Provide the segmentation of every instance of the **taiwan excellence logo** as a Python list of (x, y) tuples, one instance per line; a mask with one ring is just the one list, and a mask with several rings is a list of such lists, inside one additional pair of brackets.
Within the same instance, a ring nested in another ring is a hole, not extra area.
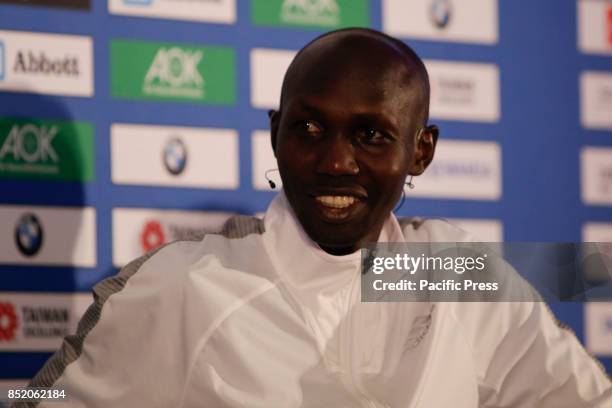
[(18, 328), (18, 320), (16, 312), (14, 307), (11, 303), (5, 302), (0, 302), (0, 341), (10, 341), (14, 340), (17, 328)]
[(15, 231), (15, 242), (19, 250), (24, 256), (29, 257), (36, 255), (42, 247), (44, 235), (42, 225), (37, 216), (31, 213), (27, 213), (22, 216), (16, 226)]
[(0, 43), (0, 81), (4, 80), (5, 72), (5, 48), (4, 44), (1, 40)]
[(160, 222), (156, 220), (150, 220), (145, 223), (140, 235), (140, 242), (143, 253), (150, 251), (164, 244), (165, 244), (166, 240), (163, 228)]
[(431, 5), (430, 10), (430, 16), (431, 20), (437, 28), (441, 29), (446, 28), (449, 24), (451, 20), (452, 14), (452, 6), (450, 0), (434, 0)]
[(171, 175), (178, 176), (185, 170), (187, 163), (187, 149), (181, 138), (175, 137), (168, 141), (165, 146), (163, 152), (163, 160), (165, 167)]

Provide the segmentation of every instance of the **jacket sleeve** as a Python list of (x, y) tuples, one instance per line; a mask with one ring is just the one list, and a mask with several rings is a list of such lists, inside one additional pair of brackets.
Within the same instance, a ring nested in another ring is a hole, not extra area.
[[(545, 408), (612, 408), (612, 385), (602, 366), (586, 352), (571, 330), (559, 324), (545, 302), (532, 300), (540, 296), (531, 295), (520, 297), (532, 290), (511, 267), (505, 268), (505, 262), (500, 259), (500, 263), (489, 272), (500, 273), (497, 280), (508, 279), (513, 292), (506, 294), (502, 299), (525, 299), (521, 302), (467, 302), (455, 303), (451, 308), (467, 342), (471, 346), (479, 387), (480, 407)], [(479, 242), (474, 237), (443, 221), (437, 220), (399, 220), (407, 240), (418, 242)]]
[(76, 333), (65, 338), (60, 348), (29, 383), (29, 387), (52, 387), (65, 390), (67, 396), (64, 402), (16, 403), (14, 407), (134, 407), (141, 406), (156, 407), (176, 405), (183, 379), (171, 367), (180, 367), (179, 362), (173, 362), (177, 349), (174, 344), (169, 346), (166, 333), (179, 329), (180, 319), (175, 318), (180, 309), (180, 277), (181, 257), (172, 244), (144, 256), (127, 265), (116, 275), (98, 283), (93, 289), (94, 301), (80, 321)]
[(558, 323), (546, 303), (542, 302), (464, 303), (457, 308), (461, 316), (457, 317), (467, 329), (478, 370), (480, 403), (481, 407), (546, 408), (608, 408), (612, 407), (612, 385), (602, 366), (587, 353), (571, 331)]

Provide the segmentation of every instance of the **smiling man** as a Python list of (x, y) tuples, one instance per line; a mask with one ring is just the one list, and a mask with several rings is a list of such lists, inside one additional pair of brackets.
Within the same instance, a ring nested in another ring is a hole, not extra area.
[(271, 113), (272, 142), (288, 201), (307, 234), (327, 252), (338, 255), (354, 252), (368, 242), (377, 242), (383, 225), (401, 195), (407, 176), (421, 174), (432, 159), (437, 135), (436, 127), (426, 128), (429, 103), (429, 85), (424, 64), (408, 47), (399, 41), (366, 31), (348, 30), (321, 37), (304, 48), (289, 67), (283, 84), (280, 111)]
[(270, 112), (272, 142), (284, 188), (271, 204), (263, 221), (249, 217), (232, 217), (219, 234), (206, 234), (201, 241), (172, 243), (129, 264), (118, 275), (95, 285), (95, 301), (82, 320), (76, 335), (67, 337), (60, 351), (54, 355), (30, 384), (66, 389), (68, 401), (46, 405), (57, 407), (463, 407), (611, 407), (612, 389), (604, 373), (569, 332), (558, 327), (544, 303), (360, 303), (360, 247), (374, 242), (455, 242), (472, 240), (467, 234), (441, 221), (414, 222), (396, 219), (392, 213), (408, 177), (421, 174), (433, 158), (438, 128), (428, 126), (429, 84), (423, 62), (405, 44), (376, 31), (350, 28), (325, 35), (308, 44), (296, 57), (285, 76), (279, 110)]

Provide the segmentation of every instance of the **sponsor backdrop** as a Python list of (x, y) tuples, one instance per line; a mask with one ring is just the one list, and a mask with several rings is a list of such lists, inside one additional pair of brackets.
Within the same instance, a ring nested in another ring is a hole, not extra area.
[[(263, 173), (276, 167), (270, 147), (266, 110), (277, 107), (282, 76), (297, 49), (320, 33), (344, 26), (368, 26), (383, 30), (409, 43), (424, 57), (432, 82), (431, 121), (440, 125), (442, 137), (436, 159), (424, 176), (417, 178), (398, 214), (447, 218), (486, 241), (612, 241), (612, 0), (539, 1), (447, 0), (57, 0), (36, 1), (0, 0), (0, 383), (19, 384), (34, 374), (67, 333), (71, 333), (90, 300), (91, 286), (142, 253), (171, 240), (197, 236), (205, 229), (216, 230), (231, 213), (262, 214), (273, 196)], [(612, 304), (552, 304), (560, 320), (572, 326), (580, 340), (612, 371)], [(269, 175), (280, 186), (278, 172)]]

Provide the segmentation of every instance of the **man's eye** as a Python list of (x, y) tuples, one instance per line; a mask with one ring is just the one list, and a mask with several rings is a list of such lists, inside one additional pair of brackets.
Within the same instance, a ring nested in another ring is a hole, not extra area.
[(300, 122), (299, 126), (300, 126), (301, 130), (310, 135), (318, 135), (323, 132), (323, 130), (321, 126), (316, 122), (311, 120), (307, 120)]
[(390, 141), (390, 139), (387, 135), (382, 132), (378, 130), (366, 128), (358, 130), (357, 134), (361, 141), (365, 143), (372, 144), (381, 144), (386, 143)]

